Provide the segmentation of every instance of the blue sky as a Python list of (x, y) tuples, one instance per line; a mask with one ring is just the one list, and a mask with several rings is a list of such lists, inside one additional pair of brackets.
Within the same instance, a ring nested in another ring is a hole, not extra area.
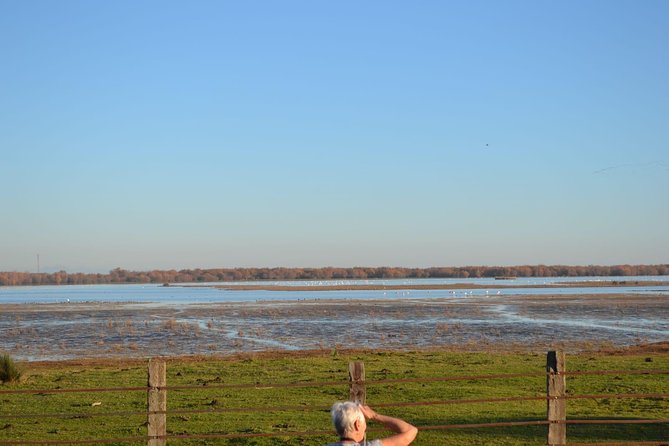
[(0, 270), (35, 271), (38, 253), (42, 270), (107, 271), (115, 267), (138, 270), (254, 266), (450, 266), (473, 265), (669, 263), (669, 170), (669, 3), (664, 1), (420, 1), (280, 1), (20, 1), (0, 0)]

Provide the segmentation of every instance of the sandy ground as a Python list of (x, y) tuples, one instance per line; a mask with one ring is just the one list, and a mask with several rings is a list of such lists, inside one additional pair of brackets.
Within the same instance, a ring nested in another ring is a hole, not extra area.
[(548, 296), (491, 296), (462, 299), (370, 300), (310, 300), (252, 303), (191, 304), (177, 307), (142, 304), (79, 303), (75, 304), (0, 305), (0, 350), (9, 353), (18, 360), (58, 360), (84, 358), (142, 358), (161, 355), (167, 356), (225, 354), (272, 351), (300, 351), (338, 348), (419, 349), (439, 348), (461, 350), (536, 351), (558, 348), (574, 351), (607, 348), (621, 348), (669, 341), (669, 297), (654, 295), (612, 295)]

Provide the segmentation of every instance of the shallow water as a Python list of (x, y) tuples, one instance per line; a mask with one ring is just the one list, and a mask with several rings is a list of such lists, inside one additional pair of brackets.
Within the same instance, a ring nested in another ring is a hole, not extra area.
[[(496, 295), (534, 295), (538, 296), (557, 295), (610, 294), (653, 294), (669, 296), (669, 285), (633, 286), (634, 282), (646, 281), (669, 282), (669, 276), (635, 276), (623, 277), (520, 278), (514, 280), (476, 279), (420, 279), (321, 281), (249, 282), (226, 282), (225, 285), (269, 285), (288, 286), (361, 285), (464, 284), (489, 285), (487, 289), (469, 289), (465, 288), (446, 290), (411, 290), (301, 291), (226, 290), (212, 287), (223, 283), (201, 284), (184, 284), (167, 287), (155, 284), (73, 285), (16, 287), (0, 287), (0, 304), (62, 303), (73, 302), (137, 302), (179, 306), (198, 303), (252, 302), (285, 300), (298, 301), (306, 299), (423, 299), (451, 297), (463, 298)], [(590, 281), (594, 283), (604, 281), (628, 282), (631, 286), (609, 287), (586, 287), (578, 288), (560, 287), (560, 282)], [(526, 286), (547, 284), (550, 288), (499, 288), (500, 285)]]
[(669, 297), (656, 295), (611, 295), (553, 296), (495, 295), (417, 299), (411, 298), (344, 300), (311, 299), (281, 301), (173, 304), (133, 303), (76, 303), (0, 305), (0, 350), (8, 352), (20, 360), (49, 360), (88, 357), (143, 357), (171, 355), (249, 352), (249, 351), (348, 348), (442, 348), (543, 350), (564, 346), (571, 351), (594, 345), (624, 346), (647, 342), (665, 341), (669, 339)]
[[(20, 360), (51, 360), (87, 357), (133, 357), (346, 347), (351, 348), (409, 348), (438, 347), (514, 349), (543, 349), (566, 345), (573, 349), (599, 344), (623, 346), (644, 342), (656, 342), (669, 340), (669, 287), (665, 285), (567, 288), (558, 282), (615, 280), (631, 284), (637, 281), (668, 281), (668, 276), (657, 277), (553, 278), (520, 278), (512, 281), (488, 279), (450, 279), (272, 282), (255, 282), (264, 285), (361, 285), (464, 284), (489, 285), (489, 288), (440, 290), (272, 291), (225, 290), (204, 286), (115, 285), (14, 287), (0, 287), (0, 351), (7, 352)], [(527, 286), (547, 284), (550, 288), (499, 288), (500, 284)]]

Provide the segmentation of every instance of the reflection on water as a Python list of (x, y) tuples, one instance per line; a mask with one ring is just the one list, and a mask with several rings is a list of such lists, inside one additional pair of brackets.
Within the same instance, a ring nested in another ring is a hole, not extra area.
[(499, 320), (504, 323), (535, 324), (549, 326), (558, 326), (571, 327), (577, 329), (599, 329), (609, 331), (618, 331), (626, 333), (636, 333), (646, 336), (657, 336), (669, 339), (669, 324), (655, 319), (642, 319), (631, 317), (619, 319), (600, 319), (593, 317), (583, 317), (562, 319), (530, 317), (521, 315), (517, 313), (507, 305), (496, 305), (489, 308), (488, 311), (499, 316)]

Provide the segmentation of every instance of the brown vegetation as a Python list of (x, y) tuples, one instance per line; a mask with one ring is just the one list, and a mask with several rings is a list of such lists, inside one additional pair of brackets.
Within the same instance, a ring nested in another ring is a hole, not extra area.
[(461, 283), (443, 284), (382, 285), (374, 284), (361, 285), (357, 284), (341, 285), (309, 285), (301, 286), (297, 285), (291, 286), (266, 284), (240, 285), (218, 285), (214, 288), (251, 291), (255, 290), (272, 291), (350, 291), (373, 290), (437, 290), (460, 289), (509, 289), (520, 288), (527, 289), (550, 288), (587, 288), (610, 287), (643, 286), (669, 286), (669, 281), (603, 281), (585, 281), (530, 285), (526, 284), (515, 285), (511, 284), (497, 284), (493, 286), (486, 284)]
[(363, 267), (341, 268), (332, 267), (316, 268), (234, 268), (173, 270), (133, 271), (116, 268), (106, 274), (68, 273), (64, 271), (53, 273), (0, 272), (0, 286), (34, 285), (87, 284), (143, 283), (185, 283), (272, 280), (278, 281), (293, 280), (334, 280), (424, 278), (472, 278), (495, 277), (578, 277), (601, 276), (646, 276), (669, 275), (669, 264), (658, 265), (572, 266), (559, 265), (494, 266), (439, 267), (423, 268), (383, 267)]

